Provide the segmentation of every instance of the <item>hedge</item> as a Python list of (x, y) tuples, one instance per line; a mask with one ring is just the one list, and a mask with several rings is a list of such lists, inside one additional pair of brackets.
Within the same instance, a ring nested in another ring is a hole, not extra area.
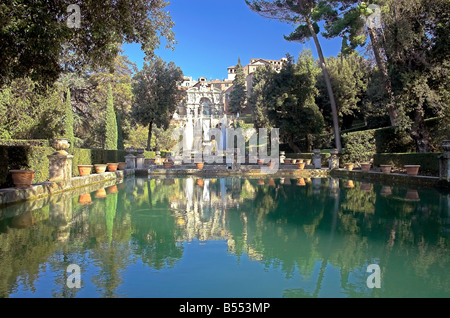
[(374, 154), (374, 160), (373, 165), (378, 166), (382, 164), (386, 164), (391, 165), (396, 169), (404, 169), (404, 165), (420, 165), (419, 174), (426, 173), (434, 175), (439, 175), (439, 161), (438, 157), (443, 153), (391, 153), (389, 154)]
[[(48, 179), (48, 175), (49, 161), (47, 157), (56, 151), (50, 147), (40, 147), (27, 145), (27, 141), (15, 141), (11, 140), (10, 143), (16, 145), (0, 145), (0, 188), (13, 187), (12, 177), (8, 170), (19, 169), (30, 169), (35, 170), (35, 175), (32, 183), (43, 182)], [(123, 150), (84, 149), (78, 148), (73, 148), (73, 176), (79, 176), (77, 166), (83, 164), (93, 165), (94, 164), (114, 162), (123, 162), (127, 153)], [(146, 158), (155, 158), (155, 152), (146, 151), (144, 154)], [(167, 152), (161, 152), (161, 157), (166, 157)], [(40, 143), (44, 141), (37, 141)]]

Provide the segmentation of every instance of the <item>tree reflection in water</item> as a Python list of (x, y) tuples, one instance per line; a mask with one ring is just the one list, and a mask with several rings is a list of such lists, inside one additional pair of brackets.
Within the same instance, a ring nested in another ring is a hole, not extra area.
[[(124, 274), (133, 264), (142, 263), (146, 268), (158, 271), (181, 266), (187, 242), (225, 241), (230, 255), (236, 258), (237, 265), (245, 258), (262, 264), (267, 271), (279, 271), (288, 280), (300, 278), (297, 288), (285, 288), (279, 297), (317, 297), (341, 295), (351, 297), (413, 297), (450, 296), (450, 283), (446, 271), (450, 264), (448, 249), (450, 195), (428, 189), (410, 189), (350, 180), (277, 178), (258, 179), (244, 178), (186, 178), (126, 179), (124, 183), (110, 187), (91, 193), (88, 201), (85, 192), (73, 197), (68, 194), (54, 196), (50, 199), (6, 208), (1, 215), (0, 228), (0, 297), (7, 297), (21, 291), (30, 291), (39, 294), (36, 283), (43, 273), (54, 272), (50, 297), (79, 297), (82, 290), (68, 289), (64, 283), (68, 275), (65, 271), (68, 265), (74, 263), (90, 269), (90, 278), (85, 284), (92, 284), (101, 297), (118, 297), (128, 295), (121, 288), (124, 282)], [(382, 288), (370, 290), (366, 285), (366, 267), (372, 263), (380, 264), (382, 274)], [(330, 289), (331, 280), (339, 282)]]

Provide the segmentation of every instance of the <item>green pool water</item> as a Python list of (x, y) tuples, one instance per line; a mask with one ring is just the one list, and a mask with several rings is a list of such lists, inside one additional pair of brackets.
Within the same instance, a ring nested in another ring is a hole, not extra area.
[[(151, 179), (129, 178), (120, 184), (89, 193), (65, 193), (48, 199), (44, 205), (16, 205), (8, 208), (0, 220), (0, 297), (259, 297), (450, 297), (450, 256), (449, 252), (450, 226), (450, 195), (433, 189), (412, 189), (340, 179), (242, 178), (187, 178)], [(72, 280), (74, 272), (66, 271), (72, 263), (80, 269), (80, 276)], [(366, 271), (372, 263), (379, 267), (378, 276), (376, 271)], [(367, 281), (380, 283), (379, 287), (371, 285)], [(69, 283), (80, 282), (79, 288)]]

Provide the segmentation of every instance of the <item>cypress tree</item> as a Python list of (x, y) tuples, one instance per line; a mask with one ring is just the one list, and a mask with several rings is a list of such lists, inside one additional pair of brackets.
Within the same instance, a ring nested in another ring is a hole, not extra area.
[(117, 150), (118, 133), (117, 128), (117, 124), (116, 115), (114, 109), (112, 89), (111, 84), (109, 84), (108, 87), (106, 106), (106, 116), (105, 139), (105, 143), (104, 148), (107, 150)]
[(71, 145), (71, 150), (73, 147), (74, 140), (73, 121), (73, 115), (72, 111), (71, 100), (70, 90), (68, 87), (67, 92), (65, 106), (64, 126), (64, 130), (63, 137), (68, 139)]
[(236, 68), (236, 76), (233, 82), (233, 89), (230, 94), (229, 111), (234, 114), (241, 112), (245, 108), (246, 104), (246, 83), (245, 76), (243, 68), (239, 58)]
[(123, 132), (122, 127), (122, 118), (120, 114), (117, 114), (116, 118), (117, 122), (117, 131), (118, 135), (117, 140), (117, 147), (119, 150), (123, 150), (124, 148)]

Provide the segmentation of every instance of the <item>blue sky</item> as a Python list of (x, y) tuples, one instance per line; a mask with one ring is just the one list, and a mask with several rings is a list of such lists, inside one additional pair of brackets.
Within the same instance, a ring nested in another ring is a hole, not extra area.
[[(288, 53), (296, 58), (304, 47), (311, 48), (314, 56), (317, 58), (315, 47), (312, 40), (304, 44), (284, 40), (283, 35), (287, 35), (294, 30), (295, 26), (275, 20), (263, 18), (249, 9), (243, 0), (172, 0), (167, 8), (175, 24), (173, 29), (177, 43), (174, 51), (164, 49), (164, 42), (155, 53), (167, 61), (172, 61), (183, 70), (184, 76), (191, 76), (195, 79), (204, 76), (210, 79), (223, 79), (227, 77), (227, 66), (236, 65), (239, 56), (243, 65), (249, 64), (251, 58), (281, 59)], [(125, 55), (141, 69), (144, 56), (138, 44), (124, 44)], [(325, 56), (335, 56), (339, 53), (341, 45), (341, 38), (328, 40), (320, 37), (323, 52)]]

